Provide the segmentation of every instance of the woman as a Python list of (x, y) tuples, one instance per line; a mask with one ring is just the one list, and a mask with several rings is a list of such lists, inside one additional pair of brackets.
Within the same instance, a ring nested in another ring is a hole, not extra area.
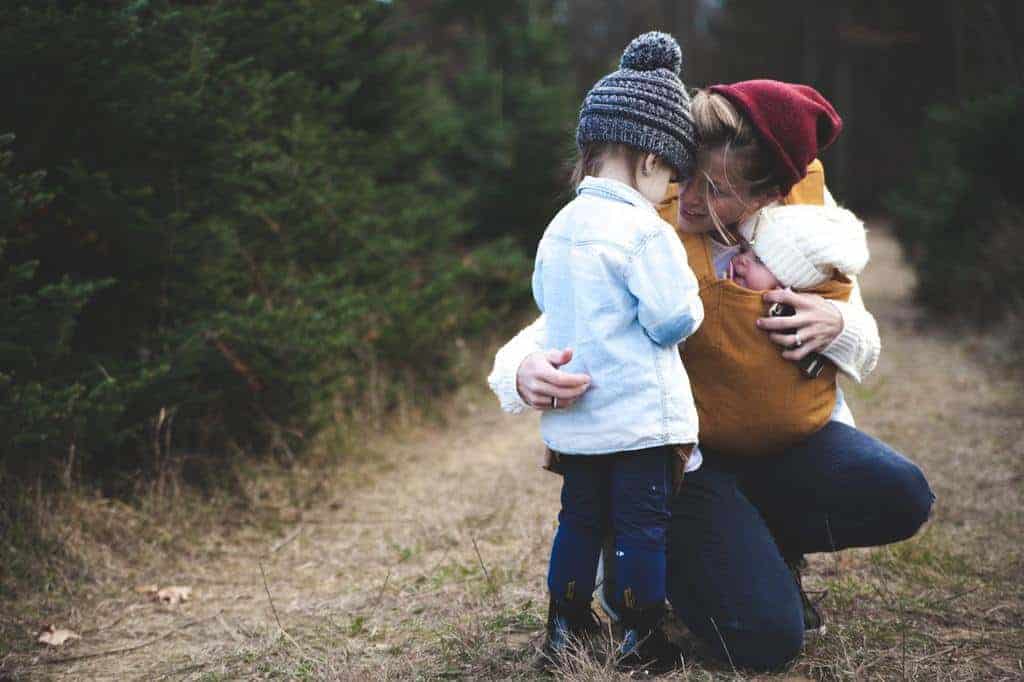
[[(798, 568), (804, 554), (895, 542), (912, 536), (926, 520), (934, 498), (920, 469), (891, 448), (854, 428), (852, 416), (840, 393), (830, 423), (798, 445), (780, 453), (740, 458), (702, 452), (691, 457), (685, 483), (673, 502), (669, 534), (667, 593), (676, 613), (707, 645), (737, 666), (768, 670), (787, 664), (801, 651), (805, 629), (818, 629), (821, 620), (800, 589)], [(714, 86), (696, 94), (691, 109), (703, 146), (699, 155), (700, 172), (661, 207), (666, 218), (674, 218), (686, 244), (705, 247), (719, 279), (735, 251), (739, 225), (754, 226), (759, 209), (777, 202), (832, 204), (816, 156), (837, 137), (842, 123), (832, 106), (812, 88), (768, 80)], [(855, 287), (849, 303), (827, 301), (815, 295), (780, 291), (766, 292), (765, 301), (791, 304), (797, 313), (788, 318), (763, 318), (757, 324), (790, 360), (798, 361), (811, 352), (819, 352), (857, 382), (875, 366), (880, 346), (876, 325)], [(499, 350), (489, 382), (507, 411), (566, 409), (588, 389), (588, 377), (557, 370), (571, 358), (571, 349), (541, 350), (544, 320), (542, 316)], [(714, 306), (706, 306), (705, 327), (716, 324)]]

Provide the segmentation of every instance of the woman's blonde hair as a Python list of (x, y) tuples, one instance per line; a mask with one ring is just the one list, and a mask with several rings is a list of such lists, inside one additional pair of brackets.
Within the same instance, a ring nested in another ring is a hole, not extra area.
[(691, 109), (702, 151), (707, 152), (722, 149), (726, 188), (718, 188), (705, 170), (698, 168), (696, 181), (705, 183), (705, 196), (708, 213), (721, 236), (728, 242), (732, 242), (711, 202), (711, 192), (727, 191), (746, 205), (745, 197), (757, 197), (769, 194), (780, 186), (781, 182), (773, 171), (774, 159), (764, 147), (753, 126), (728, 99), (721, 95), (703, 89), (697, 91), (692, 100)]

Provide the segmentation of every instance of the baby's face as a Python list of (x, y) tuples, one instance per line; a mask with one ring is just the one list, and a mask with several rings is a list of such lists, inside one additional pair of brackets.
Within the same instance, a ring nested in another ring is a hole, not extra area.
[(757, 257), (747, 245), (731, 260), (729, 278), (740, 286), (748, 289), (760, 291), (780, 288), (781, 284), (769, 270)]

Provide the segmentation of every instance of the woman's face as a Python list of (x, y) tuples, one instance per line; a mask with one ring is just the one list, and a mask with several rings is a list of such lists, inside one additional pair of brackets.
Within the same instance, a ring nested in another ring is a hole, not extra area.
[(703, 233), (716, 229), (710, 211), (714, 211), (723, 226), (730, 228), (768, 203), (773, 198), (768, 196), (752, 196), (741, 176), (735, 169), (726, 174), (726, 151), (722, 148), (699, 151), (696, 172), (690, 180), (680, 185), (679, 224), (681, 231), (688, 233)]

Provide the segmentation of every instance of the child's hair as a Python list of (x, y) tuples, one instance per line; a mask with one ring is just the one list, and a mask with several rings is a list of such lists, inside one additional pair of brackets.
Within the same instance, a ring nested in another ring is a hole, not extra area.
[(634, 180), (633, 184), (635, 187), (635, 171), (648, 153), (628, 145), (617, 143), (599, 143), (586, 143), (578, 150), (570, 177), (570, 184), (574, 193), (586, 175), (595, 176), (599, 174), (604, 163), (609, 158), (618, 156), (624, 159), (634, 171)]
[[(697, 91), (692, 101), (691, 110), (702, 149), (709, 151), (721, 149), (728, 188), (723, 188), (741, 200), (745, 196), (756, 196), (768, 193), (782, 184), (773, 171), (773, 158), (758, 137), (754, 128), (727, 98), (719, 94), (702, 89)], [(725, 232), (723, 224), (715, 211), (708, 192), (706, 196), (707, 209), (714, 225), (721, 235), (731, 242)], [(704, 173), (703, 181), (716, 192), (724, 189), (715, 187), (705, 171), (697, 171)], [(743, 186), (743, 191), (737, 191), (737, 181)]]

